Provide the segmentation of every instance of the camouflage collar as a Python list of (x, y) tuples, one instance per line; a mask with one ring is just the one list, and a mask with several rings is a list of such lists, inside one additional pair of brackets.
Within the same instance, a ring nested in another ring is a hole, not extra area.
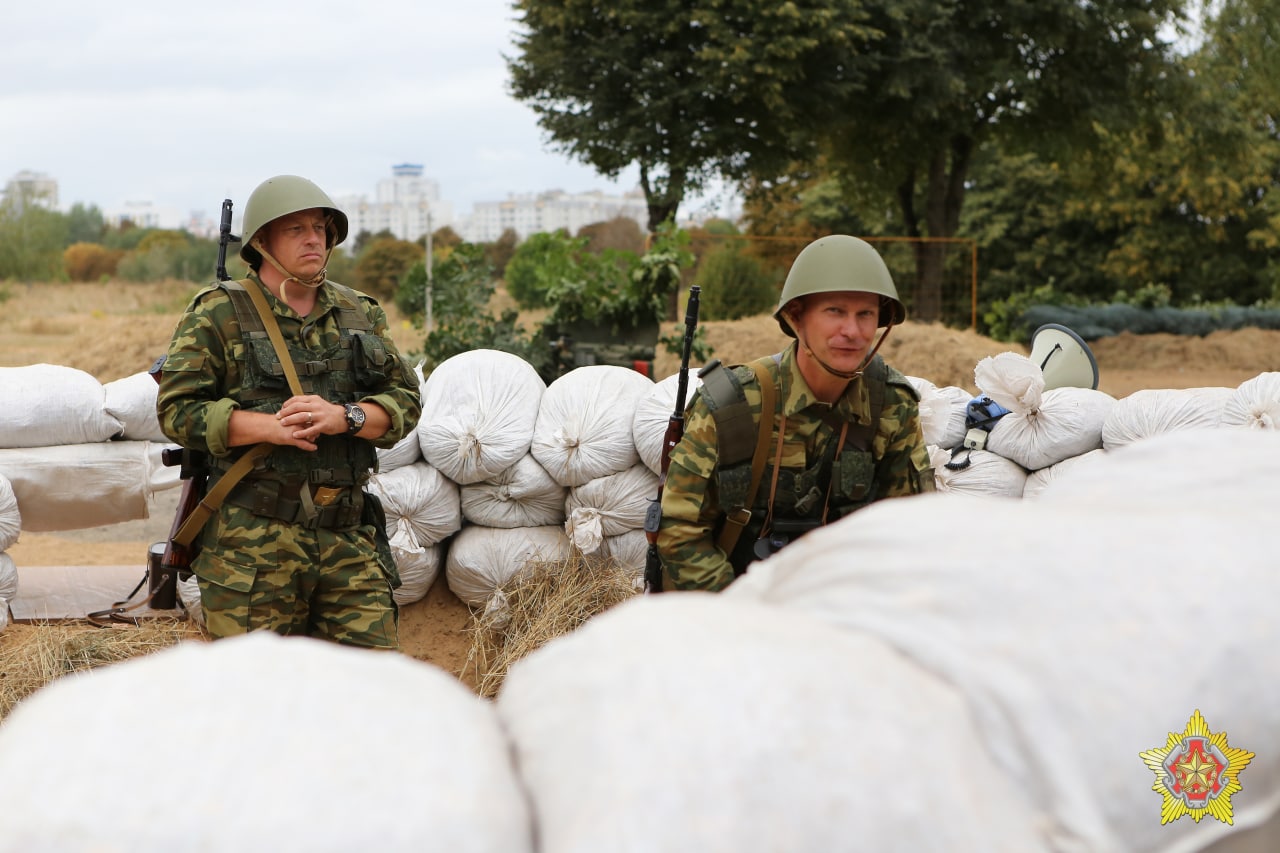
[(797, 361), (798, 342), (793, 342), (782, 354), (779, 368), (785, 395), (782, 402), (784, 416), (792, 417), (815, 405), (824, 411), (832, 410), (844, 421), (856, 421), (855, 415), (869, 410), (870, 404), (865, 382), (862, 376), (850, 381), (843, 394), (833, 406), (820, 401), (802, 376)]

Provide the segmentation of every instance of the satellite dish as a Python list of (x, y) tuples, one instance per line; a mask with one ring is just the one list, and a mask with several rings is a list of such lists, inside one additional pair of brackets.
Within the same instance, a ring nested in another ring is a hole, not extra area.
[(1099, 378), (1098, 366), (1094, 355), (1081, 337), (1070, 329), (1062, 325), (1050, 323), (1039, 327), (1032, 336), (1030, 359), (1040, 367), (1045, 377), (1045, 388), (1074, 387), (1097, 389)]

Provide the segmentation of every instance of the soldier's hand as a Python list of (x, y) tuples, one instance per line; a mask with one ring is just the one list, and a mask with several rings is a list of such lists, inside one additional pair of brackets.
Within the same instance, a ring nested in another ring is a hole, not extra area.
[(321, 434), (335, 434), (346, 431), (347, 427), (343, 408), (316, 395), (294, 396), (286, 401), (276, 416), (287, 437), (282, 443), (313, 451), (317, 448), (316, 441)]

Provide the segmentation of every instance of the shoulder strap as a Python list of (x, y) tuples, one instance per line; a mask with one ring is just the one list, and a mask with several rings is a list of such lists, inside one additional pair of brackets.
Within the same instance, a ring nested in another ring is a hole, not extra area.
[[(755, 427), (756, 439), (752, 457), (751, 479), (745, 505), (726, 510), (726, 520), (717, 539), (717, 546), (728, 555), (732, 553), (743, 530), (750, 521), (751, 511), (762, 477), (769, 444), (773, 434), (777, 408), (777, 389), (766, 362), (762, 360), (749, 364), (760, 385), (761, 393), (761, 412), (760, 423)], [(764, 427), (767, 418), (768, 428)]]

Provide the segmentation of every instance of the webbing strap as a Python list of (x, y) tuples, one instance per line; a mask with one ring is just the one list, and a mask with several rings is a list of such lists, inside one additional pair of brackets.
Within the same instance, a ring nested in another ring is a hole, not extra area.
[[(776, 407), (777, 389), (771, 374), (764, 363), (749, 364), (759, 383), (761, 391), (761, 423), (757, 428), (756, 446), (752, 457), (751, 480), (745, 505), (727, 513), (724, 525), (717, 539), (717, 546), (727, 554), (731, 554), (742, 532), (750, 521), (751, 511), (762, 477), (769, 444), (776, 418)], [(768, 429), (764, 428), (765, 412), (769, 412)]]
[(277, 322), (261, 288), (251, 281), (245, 288), (255, 305), (263, 322), (266, 331), (280, 360), (291, 391), (296, 396), (302, 396), (304, 392), (296, 368), (290, 355)]

